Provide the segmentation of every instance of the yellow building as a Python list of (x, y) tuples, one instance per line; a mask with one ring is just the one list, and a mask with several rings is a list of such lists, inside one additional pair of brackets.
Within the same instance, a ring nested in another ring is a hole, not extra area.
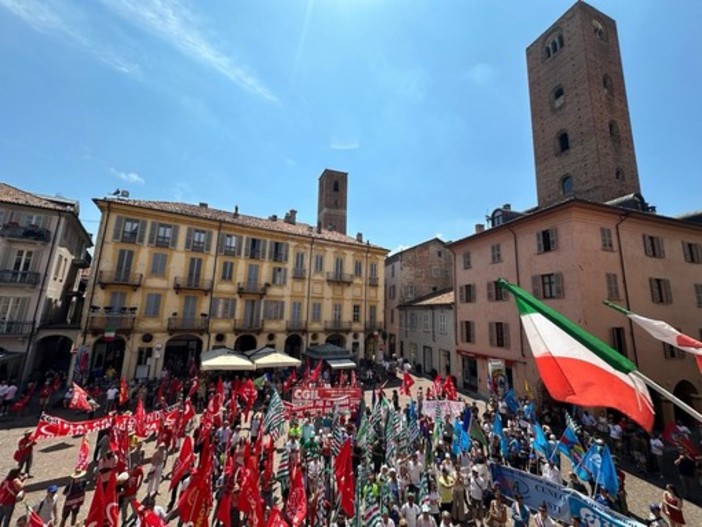
[[(343, 232), (322, 227), (328, 208), (322, 212), (317, 226), (298, 223), (293, 209), (283, 217), (260, 218), (211, 208), (205, 203), (194, 205), (185, 203), (106, 198), (94, 200), (102, 215), (87, 300), (83, 342), (90, 351), (90, 366), (93, 371), (113, 367), (124, 377), (154, 377), (164, 369), (183, 375), (198, 361), (201, 351), (222, 346), (244, 351), (267, 346), (298, 356), (306, 347), (329, 342), (347, 348), (358, 358), (374, 355), (379, 344), (376, 331), (383, 326), (383, 261), (388, 251), (364, 241), (361, 234), (351, 238)], [(343, 192), (343, 216), (345, 220), (346, 174), (327, 170), (320, 177), (329, 187), (319, 198), (335, 204), (333, 192)]]

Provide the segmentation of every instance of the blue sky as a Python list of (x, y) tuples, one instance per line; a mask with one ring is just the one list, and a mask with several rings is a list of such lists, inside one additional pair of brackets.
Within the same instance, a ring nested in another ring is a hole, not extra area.
[[(126, 187), (134, 198), (209, 202), (210, 206), (261, 216), (297, 209), (300, 221), (315, 223), (317, 179), (325, 167), (349, 172), (349, 235), (360, 231), (373, 242), (394, 250), (438, 235), (449, 241), (465, 236), (495, 207), (508, 202), (520, 210), (536, 203), (526, 67), (525, 48), (574, 3), (569, 0), (207, 0), (108, 0), (80, 1), (0, 0), (0, 180), (28, 190), (80, 199), (87, 230), (96, 232), (99, 214), (90, 200)], [(591, 4), (617, 20), (640, 177), (645, 197), (667, 216), (701, 208), (702, 176), (697, 158), (702, 117), (701, 3), (697, 0), (591, 0)]]

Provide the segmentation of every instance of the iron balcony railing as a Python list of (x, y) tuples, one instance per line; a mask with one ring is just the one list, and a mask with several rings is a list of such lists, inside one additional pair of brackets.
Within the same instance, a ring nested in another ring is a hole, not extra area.
[(176, 277), (174, 280), (174, 288), (176, 291), (183, 290), (204, 291), (208, 292), (212, 290), (212, 279), (205, 279), (198, 277)]
[(379, 277), (377, 276), (369, 276), (368, 278), (368, 282), (369, 286), (377, 287), (379, 284)]
[(209, 324), (209, 316), (201, 316), (199, 317), (168, 317), (168, 331), (171, 332), (178, 331), (185, 332), (192, 331), (201, 333), (207, 331)]
[(263, 330), (263, 320), (235, 320), (233, 326), (233, 330), (236, 332), (247, 332), (245, 331), (254, 332), (259, 332)]
[(328, 272), (327, 275), (327, 281), (330, 282), (346, 283), (349, 284), (353, 282), (353, 275), (344, 273)]
[(307, 327), (307, 323), (305, 321), (297, 320), (290, 320), (292, 321), (287, 321), (286, 325), (287, 331), (306, 331)]
[(38, 284), (40, 280), (40, 274), (37, 272), (8, 270), (2, 270), (0, 273), (0, 283), (7, 285), (13, 285), (34, 286)]
[(142, 283), (143, 277), (142, 273), (133, 273), (126, 271), (117, 270), (113, 271), (99, 271), (98, 276), (98, 284), (102, 287), (110, 285), (124, 285), (136, 288), (140, 287)]
[(19, 337), (31, 335), (33, 323), (31, 321), (27, 322), (23, 321), (14, 321), (0, 320), (0, 336), (12, 336)]
[(51, 242), (51, 231), (48, 229), (32, 225), (21, 225), (12, 223), (8, 223), (1, 226), (0, 229), (0, 236), (8, 238), (27, 240), (42, 242)]
[(89, 331), (98, 332), (104, 332), (110, 330), (120, 334), (131, 333), (134, 329), (136, 317), (132, 314), (91, 314), (88, 319), (87, 325)]
[(352, 326), (352, 322), (343, 321), (337, 320), (328, 320), (324, 322), (324, 331), (351, 331)]
[(270, 284), (265, 283), (250, 281), (245, 282), (238, 282), (237, 286), (237, 290), (238, 294), (246, 294), (265, 295)]
[(295, 279), (305, 279), (307, 275), (306, 270), (307, 269), (301, 268), (293, 268), (292, 273), (292, 278)]

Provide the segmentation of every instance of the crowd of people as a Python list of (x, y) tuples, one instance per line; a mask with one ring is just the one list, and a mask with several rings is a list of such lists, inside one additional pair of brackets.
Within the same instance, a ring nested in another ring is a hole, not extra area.
[[(659, 473), (664, 446), (659, 436), (647, 437), (627, 420), (603, 413), (596, 417), (585, 411), (576, 416), (555, 407), (545, 407), (537, 412), (531, 399), (512, 400), (503, 393), (484, 404), (464, 402), (453, 415), (425, 411), (434, 401), (457, 398), (448, 378), (426, 390), (412, 389), (403, 381), (403, 387), (372, 389), (372, 403), (338, 404), (328, 413), (297, 412), (284, 404), (297, 383), (312, 386), (355, 386), (355, 375), (339, 377), (334, 371), (308, 368), (299, 380), (288, 371), (277, 370), (256, 379), (204, 377), (181, 380), (164, 375), (158, 382), (126, 385), (113, 377), (101, 393), (90, 391), (98, 403), (90, 414), (138, 411), (139, 406), (157, 410), (192, 404), (200, 415), (187, 422), (161, 426), (141, 434), (132, 429), (126, 444), (109, 428), (97, 433), (90, 467), (77, 467), (64, 486), (50, 485), (39, 502), (29, 504), (29, 514), (15, 514), (33, 465), (34, 433), (28, 429), (18, 444), (14, 467), (0, 484), (0, 527), (9, 527), (14, 513), (18, 525), (35, 525), (74, 526), (94, 513), (92, 504), (88, 514), (82, 514), (88, 490), (100, 488), (100, 493), (117, 499), (120, 526), (194, 523), (190, 504), (195, 487), (207, 490), (207, 521), (197, 525), (248, 526), (311, 526), (507, 527), (566, 525), (553, 518), (546, 502), (530, 509), (518, 493), (508, 492), (492, 476), (491, 465), (507, 465), (592, 497), (610, 510), (629, 515), (624, 472), (617, 468), (618, 492), (612, 496), (606, 486), (584, 479), (573, 469), (563, 473), (558, 443), (567, 426), (575, 431), (585, 450), (592, 444), (606, 446), (618, 457), (630, 459), (639, 470)], [(657, 503), (651, 503), (648, 526), (684, 526), (684, 498), (689, 499), (692, 482), (681, 478), (683, 493), (670, 483)], [(352, 468), (352, 490), (340, 460), (348, 449)], [(377, 383), (372, 370), (358, 375), (372, 387)], [(675, 463), (686, 466), (690, 457), (684, 451)], [(151, 441), (156, 446), (148, 462), (144, 452)], [(69, 408), (74, 395), (69, 391), (62, 403)], [(540, 444), (536, 428), (542, 429), (547, 445)], [(568, 525), (586, 525), (576, 514)], [(343, 505), (351, 491), (353, 508)], [(301, 513), (300, 492), (307, 503)]]

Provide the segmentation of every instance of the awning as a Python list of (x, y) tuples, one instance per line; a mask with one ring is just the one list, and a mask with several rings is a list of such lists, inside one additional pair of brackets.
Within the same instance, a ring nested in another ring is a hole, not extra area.
[(255, 365), (248, 359), (232, 349), (226, 348), (219, 348), (211, 350), (202, 353), (201, 358), (201, 369), (204, 371), (251, 371), (255, 370)]
[(301, 361), (286, 354), (281, 352), (274, 351), (272, 352), (266, 352), (252, 355), (249, 359), (253, 361), (256, 369), (275, 368), (298, 367), (301, 363)]
[(347, 359), (324, 359), (328, 363), (332, 370), (343, 369), (355, 369), (357, 366), (355, 362), (351, 360)]

